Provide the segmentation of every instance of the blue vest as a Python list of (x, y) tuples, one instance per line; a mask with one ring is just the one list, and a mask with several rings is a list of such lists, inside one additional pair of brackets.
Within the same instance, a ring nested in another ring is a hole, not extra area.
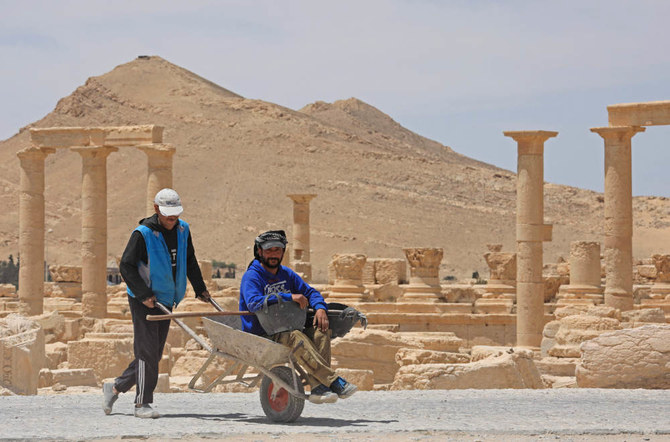
[[(184, 297), (186, 288), (187, 272), (187, 244), (189, 233), (189, 225), (184, 221), (180, 219), (177, 227), (177, 244), (176, 281), (173, 277), (170, 254), (162, 234), (143, 225), (138, 226), (135, 230), (142, 234), (147, 248), (148, 263), (138, 262), (138, 268), (139, 272), (144, 281), (150, 287), (158, 302), (170, 308), (177, 305)], [(128, 287), (127, 291), (130, 296), (136, 297)]]

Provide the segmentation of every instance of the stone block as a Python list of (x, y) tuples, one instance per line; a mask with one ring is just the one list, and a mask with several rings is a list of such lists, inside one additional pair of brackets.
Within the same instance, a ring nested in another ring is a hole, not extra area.
[(82, 299), (82, 286), (80, 282), (52, 282), (51, 285), (51, 290), (50, 297), (64, 298), (68, 298), (80, 300)]
[(480, 345), (476, 345), (471, 347), (471, 358), (472, 362), (476, 362), (488, 358), (493, 357), (497, 357), (505, 354), (514, 352), (514, 348), (505, 346)]
[(400, 348), (395, 356), (395, 361), (399, 366), (435, 363), (467, 363), (471, 361), (471, 357), (467, 354), (450, 352), (444, 352), (411, 348)]
[(642, 308), (638, 310), (634, 310), (626, 311), (621, 313), (622, 317), (622, 321), (628, 322), (636, 325), (639, 323), (666, 323), (665, 312), (660, 308)]
[(44, 331), (45, 337), (45, 342), (47, 344), (61, 340), (64, 332), (64, 328), (65, 318), (57, 312), (53, 312), (43, 313), (42, 315), (34, 317), (34, 320), (38, 322)]
[(74, 341), (79, 340), (82, 336), (82, 325), (83, 318), (75, 318), (71, 319), (65, 319), (64, 323), (64, 327), (63, 334), (61, 338), (62, 342), (66, 343), (70, 341)]
[(108, 378), (118, 376), (129, 364), (134, 358), (133, 341), (132, 336), (120, 334), (106, 333), (92, 333), (87, 335), (84, 339), (77, 341), (71, 341), (67, 343), (67, 356), (69, 368), (92, 368), (98, 379)]
[(391, 390), (423, 389), (506, 389), (510, 388), (519, 389), (531, 388), (536, 389), (544, 387), (540, 374), (533, 361), (532, 351), (520, 349), (511, 353), (505, 353), (499, 356), (486, 358), (479, 361), (467, 364), (436, 364), (408, 365), (400, 367), (394, 379)]
[(399, 284), (406, 281), (406, 263), (404, 259), (383, 258), (375, 259), (374, 266), (374, 270), (375, 282), (378, 284)]
[(535, 365), (543, 376), (547, 375), (563, 377), (574, 377), (575, 375), (576, 366), (579, 362), (579, 358), (566, 358), (544, 357), (540, 360), (535, 362)]
[(636, 268), (639, 275), (641, 277), (648, 279), (655, 280), (657, 276), (657, 270), (655, 265), (637, 265)]
[(46, 367), (51, 370), (54, 370), (58, 368), (60, 364), (67, 361), (67, 345), (62, 342), (54, 342), (56, 343), (46, 344), (45, 347), (45, 355)]
[(372, 291), (372, 296), (374, 301), (379, 302), (394, 302), (402, 297), (404, 293), (404, 290), (394, 283), (389, 283), (379, 286), (375, 287)]
[(53, 265), (49, 267), (49, 272), (51, 276), (51, 280), (55, 282), (76, 282), (81, 284), (82, 280), (82, 270), (80, 266), (60, 265)]
[(18, 296), (15, 286), (12, 284), (0, 284), (0, 297), (5, 297), (14, 298)]
[(355, 328), (344, 337), (333, 341), (332, 348), (332, 354), (341, 368), (367, 369), (374, 371), (374, 378), (376, 383), (391, 383), (398, 368), (395, 356), (400, 348), (411, 348), (449, 352), (457, 352), (464, 342), (453, 333), (448, 332), (438, 333), (408, 333), (404, 332), (394, 333), (386, 331), (369, 329), (365, 330)]
[(481, 298), (485, 289), (469, 285), (455, 284), (448, 285), (441, 285), (441, 292), (444, 299), (449, 303), (466, 303), (473, 304), (477, 299)]
[[(362, 270), (362, 283), (365, 285), (372, 285), (376, 284), (375, 275), (375, 265), (376, 259), (368, 259), (365, 263)], [(331, 285), (334, 284), (335, 273), (334, 263), (331, 262), (332, 266), (332, 278), (333, 276), (332, 282), (330, 282)], [(330, 264), (329, 269), (330, 271)]]
[(56, 369), (52, 370), (48, 369), (44, 369), (40, 371), (40, 380), (39, 384), (40, 388), (49, 387), (59, 384), (66, 387), (83, 386), (88, 386), (95, 387), (99, 385), (94, 372), (92, 369)]
[(581, 361), (576, 370), (577, 384), (582, 388), (629, 388), (670, 389), (670, 324), (653, 324), (630, 329), (617, 330), (604, 333), (598, 337), (581, 345)]
[(43, 302), (43, 306), (44, 312), (63, 311), (77, 311), (81, 312), (82, 304), (77, 300), (72, 298), (56, 297), (52, 297), (48, 298), (44, 298)]
[(37, 394), (39, 371), (46, 365), (45, 354), (44, 332), (36, 321), (14, 314), (0, 320), (0, 385), (16, 394), (27, 395)]

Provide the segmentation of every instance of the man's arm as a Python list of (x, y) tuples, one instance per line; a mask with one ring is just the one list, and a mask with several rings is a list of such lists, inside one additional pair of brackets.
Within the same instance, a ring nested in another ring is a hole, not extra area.
[(197, 261), (190, 231), (187, 241), (187, 276), (195, 292), (197, 298), (202, 298), (203, 301), (208, 302), (209, 300), (209, 293), (202, 276), (201, 270)]
[(294, 272), (290, 270), (289, 275), (293, 294), (294, 293), (298, 293), (303, 295), (309, 300), (309, 305), (315, 310), (322, 309), (327, 311), (327, 306), (322, 294), (310, 286), (298, 275)]
[[(327, 314), (327, 305), (322, 295), (316, 290), (310, 286), (298, 275), (294, 271), (289, 271), (289, 275), (293, 292), (297, 293), (292, 296), (299, 298), (295, 301), (298, 302), (301, 295), (308, 303), (314, 309), (315, 313), (312, 325), (325, 333), (329, 327), (329, 320)], [(304, 308), (301, 302), (301, 307)]]
[(139, 262), (146, 263), (148, 259), (145, 242), (142, 234), (138, 231), (134, 230), (124, 251), (119, 265), (121, 274), (128, 287), (135, 296), (138, 301), (143, 302), (153, 296), (152, 290), (140, 275), (138, 268)]

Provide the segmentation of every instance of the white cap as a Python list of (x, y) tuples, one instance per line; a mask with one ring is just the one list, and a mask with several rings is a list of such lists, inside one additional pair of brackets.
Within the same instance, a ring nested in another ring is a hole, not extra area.
[(183, 211), (180, 198), (175, 190), (168, 188), (164, 188), (157, 193), (155, 197), (154, 202), (159, 208), (160, 213), (165, 216), (179, 216)]

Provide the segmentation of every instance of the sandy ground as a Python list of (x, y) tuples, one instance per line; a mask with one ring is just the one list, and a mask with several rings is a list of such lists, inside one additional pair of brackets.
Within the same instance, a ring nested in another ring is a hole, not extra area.
[(101, 408), (101, 394), (0, 397), (0, 440), (100, 440), (104, 441), (135, 440), (229, 440), (252, 441), (289, 440), (293, 441), (438, 440), (491, 441), (495, 440), (630, 441), (670, 441), (670, 397), (667, 391), (641, 390), (556, 389), (552, 390), (460, 390), (438, 391), (360, 392), (348, 399), (329, 405), (306, 404), (302, 415), (294, 424), (274, 424), (263, 415), (257, 393), (201, 394), (157, 394), (155, 404), (162, 417), (156, 420), (141, 420), (132, 416), (132, 395), (123, 395), (117, 402), (111, 415), (104, 415)]

